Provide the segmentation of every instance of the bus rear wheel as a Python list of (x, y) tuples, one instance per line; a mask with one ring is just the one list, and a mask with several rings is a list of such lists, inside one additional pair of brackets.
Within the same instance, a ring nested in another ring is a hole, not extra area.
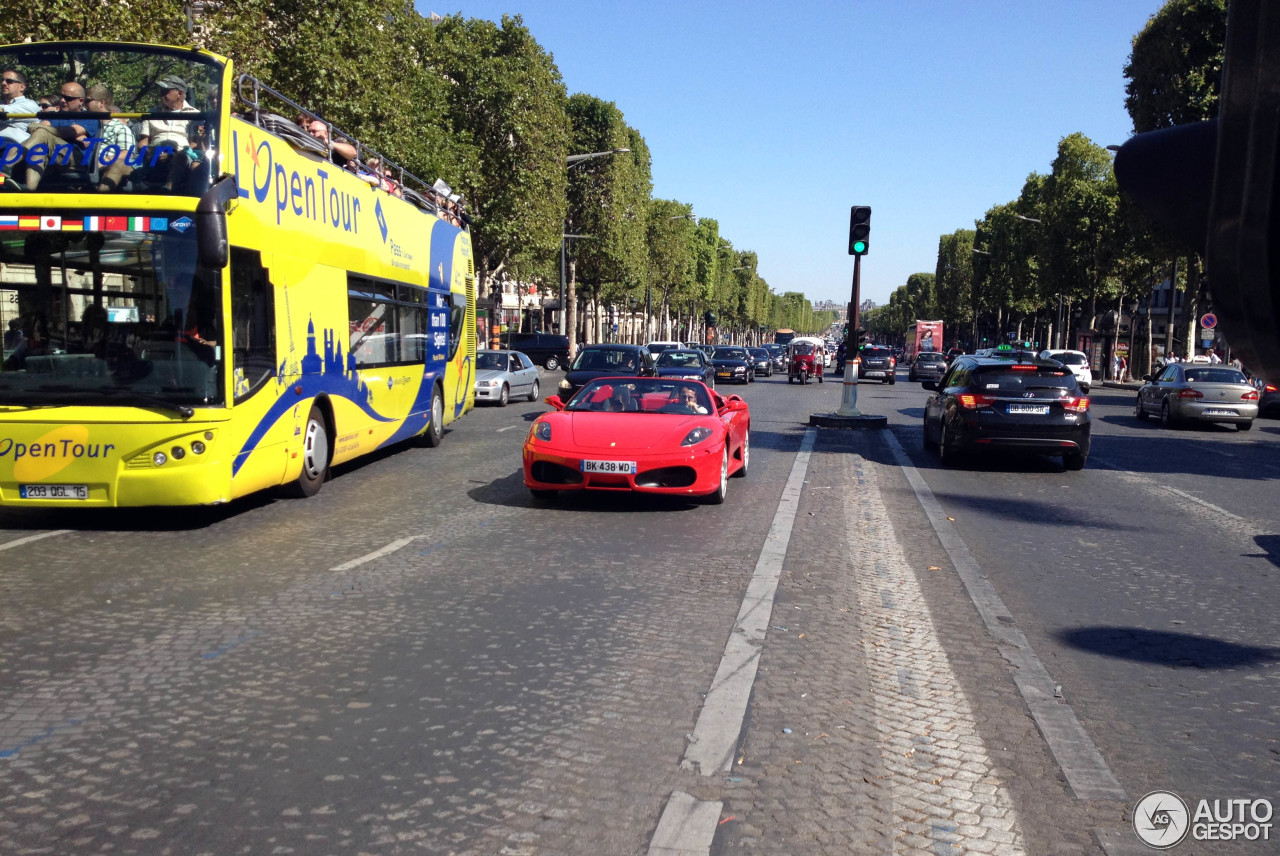
[(416, 438), (422, 446), (435, 448), (441, 444), (443, 436), (443, 425), (444, 409), (443, 396), (439, 386), (435, 386), (432, 393), (428, 428)]
[(306, 498), (316, 495), (320, 491), (328, 471), (330, 445), (327, 424), (320, 408), (313, 403), (309, 413), (303, 435), (302, 470), (297, 480), (290, 485), (290, 491), (295, 497)]

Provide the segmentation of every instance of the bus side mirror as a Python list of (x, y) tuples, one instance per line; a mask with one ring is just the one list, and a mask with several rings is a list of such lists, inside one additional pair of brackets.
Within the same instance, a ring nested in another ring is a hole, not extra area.
[(234, 178), (228, 175), (217, 182), (203, 195), (197, 205), (195, 216), (198, 260), (202, 267), (218, 270), (225, 268), (229, 262), (229, 244), (227, 235), (226, 208), (239, 194)]

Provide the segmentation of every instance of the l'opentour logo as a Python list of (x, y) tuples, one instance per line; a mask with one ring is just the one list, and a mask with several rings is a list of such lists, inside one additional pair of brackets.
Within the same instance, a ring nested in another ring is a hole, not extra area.
[(1192, 812), (1179, 796), (1169, 791), (1153, 791), (1136, 803), (1132, 819), (1135, 832), (1141, 841), (1155, 849), (1168, 849), (1182, 842), (1189, 835), (1194, 841), (1270, 841), (1273, 813), (1272, 802), (1264, 798), (1200, 799)]

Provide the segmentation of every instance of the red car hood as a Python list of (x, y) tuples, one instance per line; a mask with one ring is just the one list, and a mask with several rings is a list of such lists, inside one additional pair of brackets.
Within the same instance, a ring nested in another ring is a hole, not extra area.
[[(569, 430), (573, 446), (582, 449), (608, 450), (616, 453), (631, 450), (642, 452), (677, 448), (690, 430), (700, 424), (718, 424), (718, 420), (704, 415), (608, 413), (586, 412), (561, 413), (561, 419)], [(553, 443), (557, 432), (562, 426), (553, 424)]]

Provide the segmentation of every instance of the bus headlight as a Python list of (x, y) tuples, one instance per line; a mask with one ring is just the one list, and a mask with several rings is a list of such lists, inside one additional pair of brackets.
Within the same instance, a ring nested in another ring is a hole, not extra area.
[(155, 466), (162, 466), (167, 463), (168, 459), (167, 455), (162, 451), (156, 451), (153, 456), (153, 462)]

